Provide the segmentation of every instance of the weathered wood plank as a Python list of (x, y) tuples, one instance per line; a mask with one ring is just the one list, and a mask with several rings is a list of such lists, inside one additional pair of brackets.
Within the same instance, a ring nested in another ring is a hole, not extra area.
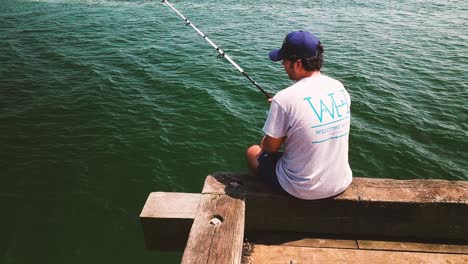
[[(405, 180), (383, 179), (359, 178), (353, 178), (353, 185), (357, 188), (358, 199), (366, 201), (393, 202), (418, 203), (441, 203), (464, 204), (468, 204), (468, 182), (460, 181), (434, 180)], [(345, 198), (345, 195), (339, 198)]]
[(291, 233), (260, 232), (247, 234), (246, 238), (250, 242), (255, 244), (270, 245), (294, 246), (303, 247), (343, 248), (350, 249), (358, 249), (358, 245), (356, 240), (350, 239), (343, 239), (327, 237), (321, 237), (313, 236), (309, 234)]
[[(346, 191), (331, 199), (335, 200), (358, 201), (368, 202), (373, 201), (395, 203), (393, 202), (416, 203), (441, 203), (468, 204), (468, 181), (426, 180), (427, 179), (409, 180), (381, 179), (375, 178), (364, 178), (354, 177), (351, 185)], [(272, 192), (267, 186), (249, 174), (241, 173), (218, 172), (207, 176), (204, 188), (202, 193), (224, 193), (232, 191), (232, 186), (238, 183), (245, 187), (246, 196), (285, 196), (281, 194)]]
[(468, 255), (462, 254), (452, 254), (430, 253), (411, 252), (368, 250), (343, 249), (327, 248), (317, 248), (301, 247), (279, 246), (254, 245), (253, 250), (250, 255), (248, 263), (255, 264), (259, 263), (280, 264), (288, 264), (293, 263), (297, 264), (308, 263), (346, 263), (350, 264), (365, 263), (387, 264), (410, 263), (429, 263), (433, 264), (462, 263), (468, 263)]
[[(280, 231), (353, 236), (379, 240), (388, 237), (401, 240), (428, 239), (453, 241), (468, 244), (468, 200), (468, 182), (454, 182), (439, 180), (414, 180), (408, 181), (381, 179), (354, 178), (352, 185), (345, 192), (334, 198), (312, 201), (303, 201), (283, 194), (272, 192), (265, 184), (246, 174), (226, 173), (210, 174), (206, 179), (203, 194), (224, 194), (234, 197), (246, 197), (246, 233), (261, 231)], [(161, 250), (183, 250), (198, 207), (201, 194), (170, 193), (150, 193), (140, 216), (147, 248)]]
[(468, 245), (458, 244), (443, 244), (402, 241), (390, 241), (368, 240), (358, 240), (349, 238), (344, 238), (340, 236), (319, 236), (312, 234), (290, 233), (258, 232), (248, 234), (247, 238), (249, 242), (254, 244), (288, 246), (308, 247), (329, 248), (358, 249), (371, 250), (411, 251), (420, 252), (443, 253), (468, 254)]
[(405, 251), (428, 252), (449, 253), (468, 254), (468, 245), (459, 245), (437, 244), (421, 243), (407, 242), (385, 241), (359, 240), (357, 242), (360, 249), (388, 250), (397, 251)]
[(190, 264), (195, 263), (240, 263), (242, 255), (242, 250), (244, 230), (245, 208), (244, 198), (240, 197), (235, 197), (227, 195), (211, 194), (203, 194), (200, 203), (199, 208), (195, 217), (184, 253), (182, 263)]
[(354, 178), (353, 183), (344, 193), (332, 198), (310, 201), (300, 200), (281, 193), (276, 193), (270, 190), (265, 184), (246, 174), (216, 173), (207, 177), (203, 193), (231, 193), (240, 191), (232, 188), (233, 185), (240, 185), (245, 191), (247, 207), (246, 216), (246, 230), (264, 230), (329, 234), (339, 234), (384, 237), (404, 237), (410, 239), (429, 239), (467, 241), (468, 236), (468, 182), (454, 182), (439, 180), (415, 180), (410, 181), (383, 179)]
[(140, 215), (140, 217), (149, 218), (147, 217), (168, 218), (179, 218), (194, 219), (201, 196), (201, 194), (197, 193), (187, 193), (165, 192), (152, 192), (148, 197)]
[(140, 215), (140, 220), (142, 224), (144, 239), (146, 248), (152, 250), (157, 250), (182, 251), (185, 247), (186, 243), (198, 206), (202, 194), (154, 192), (149, 195)]

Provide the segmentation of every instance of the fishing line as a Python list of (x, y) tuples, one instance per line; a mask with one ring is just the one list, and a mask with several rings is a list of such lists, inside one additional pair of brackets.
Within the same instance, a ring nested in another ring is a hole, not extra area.
[(183, 15), (170, 3), (166, 0), (162, 0), (162, 3), (167, 5), (182, 18), (187, 26), (189, 25), (201, 36), (217, 51), (218, 55), (217, 55), (219, 58), (222, 57), (229, 61), (236, 69), (248, 79), (249, 79), (251, 83), (255, 85), (269, 100), (273, 97), (268, 93), (255, 81), (235, 62), (222, 50), (212, 41), (201, 31), (191, 22)]

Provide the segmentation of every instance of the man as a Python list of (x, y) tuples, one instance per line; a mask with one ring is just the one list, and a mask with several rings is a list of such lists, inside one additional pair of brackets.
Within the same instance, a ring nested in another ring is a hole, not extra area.
[[(252, 172), (279, 190), (283, 190), (297, 198), (311, 200), (334, 196), (344, 191), (350, 184), (352, 180), (352, 173), (348, 161), (348, 143), (350, 127), (350, 97), (341, 82), (321, 74), (320, 70), (323, 62), (323, 48), (319, 40), (311, 33), (304, 31), (296, 31), (288, 34), (284, 40), (281, 48), (270, 52), (269, 56), (272, 61), (281, 61), (284, 68), (290, 79), (296, 81), (293, 85), (277, 93), (272, 100), (268, 116), (263, 128), (265, 134), (260, 144), (249, 147), (246, 153), (248, 165)], [(285, 152), (279, 152), (282, 145)]]

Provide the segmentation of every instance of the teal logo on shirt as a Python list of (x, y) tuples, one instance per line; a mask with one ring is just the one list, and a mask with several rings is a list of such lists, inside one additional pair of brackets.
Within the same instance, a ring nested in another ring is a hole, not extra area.
[[(319, 125), (315, 122), (315, 125), (311, 127), (315, 130), (315, 134), (320, 135), (320, 139), (323, 136), (327, 137), (311, 143), (321, 143), (333, 139), (348, 135), (349, 122), (340, 122), (350, 118), (350, 109), (345, 92), (345, 90), (340, 90), (339, 93), (329, 93), (327, 97), (312, 101), (312, 97), (305, 97), (304, 99), (310, 107), (315, 116), (320, 123)], [(327, 122), (323, 123), (325, 119)]]
[[(349, 105), (346, 99), (345, 92), (344, 90), (340, 90), (340, 94), (337, 95), (333, 93), (328, 94), (328, 98), (321, 98), (318, 105), (314, 105), (312, 101), (312, 97), (308, 97), (304, 98), (312, 109), (320, 123), (323, 123), (324, 114), (328, 114), (334, 121), (343, 117), (344, 116), (349, 116), (350, 111), (349, 109)], [(340, 102), (337, 105), (337, 99)]]

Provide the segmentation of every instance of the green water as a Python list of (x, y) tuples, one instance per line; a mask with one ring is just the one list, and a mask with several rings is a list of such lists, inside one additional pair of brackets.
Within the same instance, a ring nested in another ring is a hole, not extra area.
[[(246, 146), (258, 142), (269, 105), (261, 94), (225, 60), (216, 58), (216, 52), (161, 1), (23, 0), (2, 0), (0, 4), (0, 144), (1, 148), (0, 209), (0, 263), (179, 263), (180, 253), (149, 252), (144, 249), (142, 233), (138, 217), (147, 196), (152, 191), (200, 192), (206, 174), (216, 171), (246, 171), (243, 156)], [(350, 142), (350, 162), (355, 176), (404, 179), (431, 178), (468, 181), (468, 82), (467, 1), (417, 0), (383, 1), (370, 0), (342, 1), (174, 1), (175, 6), (202, 30), (269, 92), (274, 93), (291, 84), (281, 66), (268, 61), (267, 53), (280, 45), (285, 34), (292, 30), (306, 29), (315, 33), (325, 45), (325, 65), (323, 72), (342, 81), (352, 96), (352, 120)]]

